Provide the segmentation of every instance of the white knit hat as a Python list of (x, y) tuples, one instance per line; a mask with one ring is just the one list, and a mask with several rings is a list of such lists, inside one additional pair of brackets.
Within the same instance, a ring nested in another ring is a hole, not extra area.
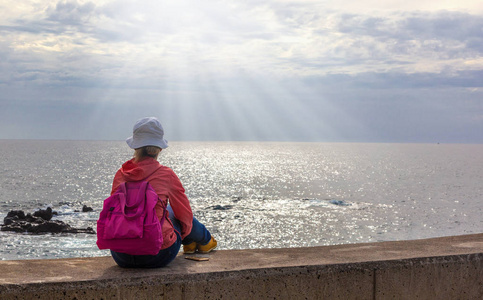
[(160, 122), (154, 117), (147, 117), (141, 119), (136, 122), (133, 128), (133, 136), (126, 139), (126, 142), (131, 149), (137, 149), (146, 146), (155, 146), (163, 149), (168, 147), (168, 141), (164, 139), (164, 130)]

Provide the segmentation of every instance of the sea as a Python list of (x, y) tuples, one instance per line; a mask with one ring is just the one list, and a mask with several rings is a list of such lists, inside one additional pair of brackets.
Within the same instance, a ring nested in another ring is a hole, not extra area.
[[(210, 231), (218, 241), (218, 249), (285, 248), (417, 239), (445, 236), (483, 233), (483, 145), (453, 144), (311, 143), (276, 142), (171, 142), (170, 147), (162, 151), (158, 161), (176, 171), (183, 184), (195, 215)], [(114, 174), (124, 161), (131, 159), (133, 153), (123, 141), (0, 140), (0, 224), (10, 210), (22, 210), (27, 213), (50, 207), (59, 214), (53, 217), (77, 228), (95, 227), (104, 200), (109, 195)], [(7, 260), (107, 256), (110, 252), (96, 248), (96, 235), (82, 234), (44, 234), (38, 235), (0, 231), (0, 260)], [(94, 208), (92, 212), (81, 212), (84, 205)]]

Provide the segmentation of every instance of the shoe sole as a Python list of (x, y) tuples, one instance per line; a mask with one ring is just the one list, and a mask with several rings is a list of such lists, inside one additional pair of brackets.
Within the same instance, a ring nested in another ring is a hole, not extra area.
[(187, 245), (183, 245), (183, 250), (184, 254), (193, 254), (195, 253), (197, 248), (197, 244), (194, 242), (192, 243), (191, 243)]
[(216, 249), (216, 246), (208, 250), (204, 251), (202, 251), (198, 249), (198, 252), (202, 254), (206, 254), (209, 253), (215, 249)]

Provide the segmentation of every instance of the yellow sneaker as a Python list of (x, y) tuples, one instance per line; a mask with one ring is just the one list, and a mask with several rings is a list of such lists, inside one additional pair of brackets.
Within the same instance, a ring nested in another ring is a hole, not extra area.
[(197, 248), (199, 253), (205, 254), (210, 252), (216, 248), (217, 246), (217, 242), (212, 236), (211, 239), (209, 243), (205, 245), (203, 245), (197, 244)]
[(183, 250), (185, 254), (191, 254), (195, 253), (197, 245), (196, 242), (193, 242), (187, 245), (183, 245)]

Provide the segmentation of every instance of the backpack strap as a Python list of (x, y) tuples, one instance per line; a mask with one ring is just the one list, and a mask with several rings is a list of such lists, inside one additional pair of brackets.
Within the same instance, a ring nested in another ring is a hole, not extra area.
[(118, 189), (118, 193), (121, 209), (122, 212), (125, 217), (125, 211), (126, 201), (127, 191), (126, 182), (122, 182)]

